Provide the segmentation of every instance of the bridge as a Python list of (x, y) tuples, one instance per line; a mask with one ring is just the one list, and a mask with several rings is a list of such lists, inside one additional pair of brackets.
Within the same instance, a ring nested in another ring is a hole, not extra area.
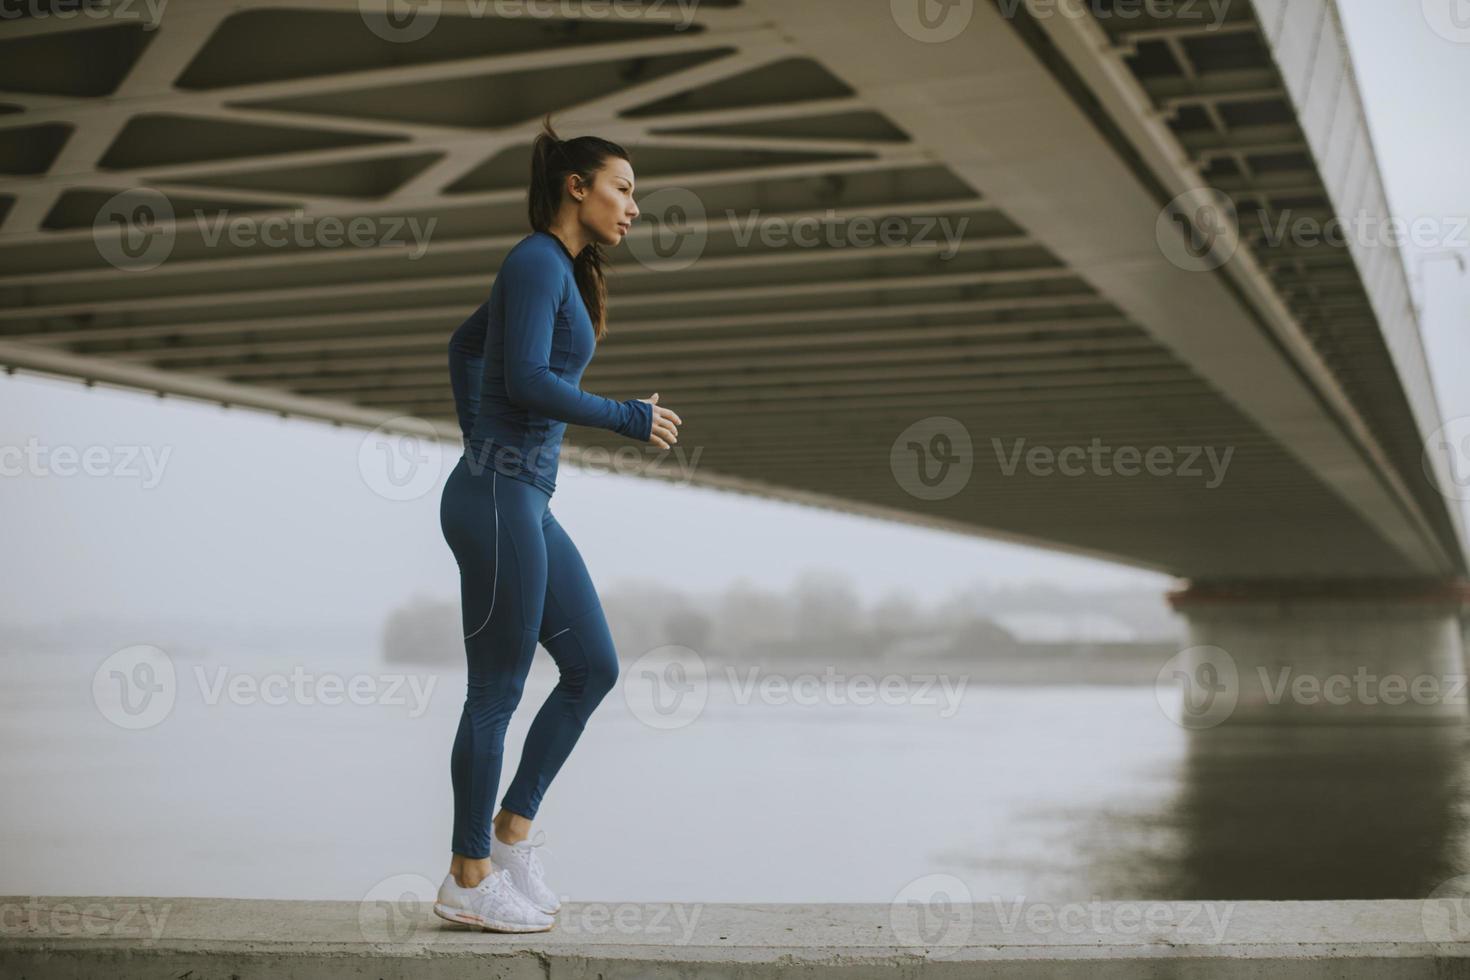
[[(1121, 0), (962, 0), (958, 3), (718, 0), (690, 4), (278, 2), (197, 0), (164, 7), (138, 2), (7, 21), (0, 49), (0, 361), (5, 366), (311, 418), (458, 440), (444, 359), (448, 332), (486, 296), (499, 258), (524, 235), (528, 145), (546, 111), (564, 136), (593, 133), (623, 144), (633, 158), (643, 219), (612, 257), (610, 334), (583, 385), (613, 398), (659, 396), (685, 419), (680, 445), (705, 485), (1105, 558), (1189, 580), (1172, 598), (1195, 632), (1185, 676), (1225, 665), (1237, 675), (1236, 720), (1341, 717), (1464, 721), (1464, 698), (1332, 706), (1271, 703), (1256, 675), (1271, 664), (1317, 675), (1355, 669), (1441, 677), (1464, 672), (1467, 541), (1444, 431), (1358, 88), (1333, 0), (1190, 0), (1150, 6)], [(569, 461), (629, 445), (614, 435), (570, 429)], [(688, 470), (648, 451), (641, 475), (685, 477)]]

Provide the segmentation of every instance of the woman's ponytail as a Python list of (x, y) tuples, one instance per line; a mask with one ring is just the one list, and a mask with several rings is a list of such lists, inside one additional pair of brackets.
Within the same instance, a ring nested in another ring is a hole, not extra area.
[[(549, 233), (552, 223), (559, 212), (567, 176), (576, 173), (585, 184), (591, 184), (607, 159), (612, 155), (629, 161), (627, 152), (615, 143), (595, 137), (587, 136), (561, 141), (553, 130), (548, 113), (532, 145), (530, 183), (528, 193), (528, 219), (533, 230)], [(574, 273), (578, 288), (594, 326), (595, 337), (599, 341), (607, 335), (605, 258), (599, 243), (591, 241), (574, 260)]]

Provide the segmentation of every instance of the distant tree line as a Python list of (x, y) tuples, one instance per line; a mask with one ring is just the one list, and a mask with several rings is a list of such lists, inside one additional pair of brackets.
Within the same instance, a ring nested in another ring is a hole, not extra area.
[[(1141, 640), (1173, 639), (1179, 635), (1179, 623), (1159, 596), (1143, 590), (1083, 593), (1044, 586), (993, 589), (978, 586), (956, 592), (926, 611), (912, 592), (897, 590), (866, 606), (850, 578), (838, 571), (811, 569), (800, 574), (789, 590), (773, 590), (742, 579), (716, 595), (698, 596), (652, 581), (620, 580), (602, 591), (603, 606), (622, 659), (631, 660), (656, 647), (676, 643), (713, 659), (766, 661), (802, 657), (845, 660), (901, 655), (1004, 657), (1015, 655), (1023, 642), (994, 620), (998, 614), (1022, 612), (1035, 617), (1074, 618), (1081, 610), (1122, 624)], [(388, 661), (407, 663), (457, 664), (464, 660), (460, 603), (417, 597), (387, 616), (382, 643)]]

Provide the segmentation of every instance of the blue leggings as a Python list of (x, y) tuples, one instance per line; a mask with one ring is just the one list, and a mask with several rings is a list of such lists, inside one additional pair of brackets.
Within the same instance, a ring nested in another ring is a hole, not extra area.
[(505, 810), (533, 819), (546, 789), (570, 753), (593, 710), (614, 685), (620, 665), (597, 593), (577, 548), (549, 509), (551, 495), (532, 484), (500, 473), (490, 466), (474, 470), (462, 455), (443, 488), (440, 510), (441, 528), (460, 568), (463, 634), (467, 656), (467, 695), (450, 759), (454, 799), (453, 852), (473, 859), (489, 856), (493, 799), (498, 788), (508, 722), (520, 699), (538, 641), (550, 652), (560, 670), (560, 679), (533, 720), (525, 740), (520, 764), (500, 804)]

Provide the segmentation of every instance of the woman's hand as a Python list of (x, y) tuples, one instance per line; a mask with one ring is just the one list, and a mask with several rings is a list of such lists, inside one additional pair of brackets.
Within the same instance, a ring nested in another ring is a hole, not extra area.
[(648, 442), (659, 446), (664, 449), (669, 449), (673, 443), (677, 443), (677, 425), (682, 424), (682, 420), (674, 411), (658, 406), (658, 393), (654, 393), (649, 399), (638, 399), (653, 405), (653, 424), (651, 434)]

